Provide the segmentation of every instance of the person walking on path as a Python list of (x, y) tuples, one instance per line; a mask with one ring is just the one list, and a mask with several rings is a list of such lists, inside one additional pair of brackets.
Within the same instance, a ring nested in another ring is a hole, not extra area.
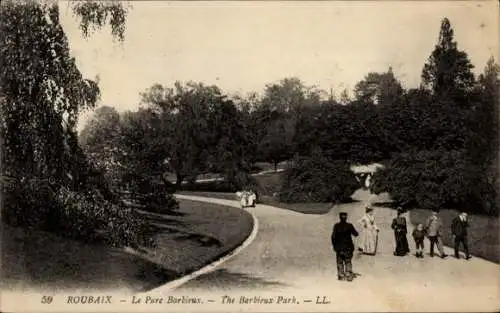
[(468, 233), (467, 228), (468, 228), (467, 213), (463, 212), (456, 217), (452, 220), (451, 230), (453, 235), (454, 241), (454, 250), (455, 258), (459, 259), (459, 246), (462, 242), (467, 261), (470, 257), (467, 240)]
[(393, 219), (391, 227), (394, 231), (396, 246), (394, 254), (396, 256), (406, 256), (410, 252), (407, 237), (407, 227), (406, 218), (402, 215), (404, 210), (400, 207), (398, 207), (397, 212), (397, 217)]
[(366, 190), (370, 190), (371, 182), (371, 175), (369, 172), (366, 176), (364, 184), (364, 186)]
[(377, 250), (378, 239), (378, 235), (379, 229), (375, 222), (373, 211), (371, 207), (367, 206), (365, 209), (365, 213), (359, 222), (361, 224), (362, 230), (361, 237), (360, 235), (359, 249), (362, 253), (370, 255), (375, 255)]
[(351, 236), (358, 236), (358, 232), (352, 224), (347, 221), (347, 213), (341, 212), (339, 216), (340, 221), (335, 224), (331, 236), (331, 243), (336, 254), (336, 258), (338, 277), (339, 280), (353, 281), (352, 261), (354, 250), (354, 244)]
[(415, 254), (417, 258), (423, 258), (423, 254), (425, 235), (425, 231), (423, 225), (424, 224), (419, 223), (412, 233), (413, 238), (414, 238), (416, 249), (416, 254)]
[(437, 245), (441, 258), (445, 258), (448, 256), (444, 252), (444, 250), (441, 238), (441, 234), (442, 222), (438, 214), (438, 210), (433, 210), (432, 215), (428, 218), (426, 227), (427, 235), (429, 239), (430, 243), (430, 256), (433, 257), (434, 255), (434, 246)]

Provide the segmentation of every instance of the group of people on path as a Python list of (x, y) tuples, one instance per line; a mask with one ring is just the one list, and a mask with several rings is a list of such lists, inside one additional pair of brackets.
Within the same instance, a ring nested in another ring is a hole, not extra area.
[(252, 190), (243, 190), (245, 191), (240, 191), (236, 192), (236, 195), (240, 202), (240, 204), (241, 208), (250, 207), (255, 207), (257, 203), (257, 193)]
[[(375, 222), (372, 208), (368, 206), (365, 210), (365, 213), (359, 221), (362, 231), (360, 235), (353, 224), (347, 221), (348, 214), (344, 212), (339, 213), (339, 217), (340, 221), (335, 224), (331, 236), (331, 242), (336, 255), (338, 278), (340, 280), (352, 281), (354, 277), (352, 269), (352, 259), (354, 255), (355, 247), (352, 237), (359, 237), (358, 245), (358, 249), (360, 253), (368, 255), (375, 255), (377, 251), (378, 241), (378, 234), (380, 230)], [(425, 237), (429, 238), (430, 246), (430, 256), (434, 257), (434, 248), (436, 245), (441, 258), (446, 258), (447, 256), (444, 252), (441, 235), (443, 225), (437, 210), (434, 210), (427, 220), (425, 227), (422, 223), (418, 224), (413, 231), (412, 236), (414, 239), (416, 251), (415, 256), (418, 258), (423, 258), (423, 253)], [(395, 244), (394, 256), (405, 256), (409, 254), (410, 250), (407, 238), (408, 229), (406, 219), (403, 215), (404, 211), (400, 206), (397, 210), (397, 215), (392, 221), (391, 228), (394, 232)], [(463, 244), (466, 260), (470, 259), (467, 241), (467, 230), (468, 226), (467, 215), (465, 212), (461, 212), (452, 222), (451, 229), (454, 239), (454, 246), (455, 258), (459, 259), (459, 245)]]

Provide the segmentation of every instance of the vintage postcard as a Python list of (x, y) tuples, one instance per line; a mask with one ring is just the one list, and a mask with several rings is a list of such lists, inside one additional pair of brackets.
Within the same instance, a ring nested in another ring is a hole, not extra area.
[(500, 308), (500, 275), (498, 129), (500, 82), (498, 1), (191, 1), (3, 0), (0, 4), (1, 271), (0, 312), (497, 312)]

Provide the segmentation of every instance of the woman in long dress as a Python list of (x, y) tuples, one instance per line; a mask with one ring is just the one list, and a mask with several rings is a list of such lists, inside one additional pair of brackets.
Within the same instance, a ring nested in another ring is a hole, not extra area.
[(406, 219), (403, 215), (403, 210), (400, 206), (397, 211), (397, 217), (393, 219), (391, 227), (394, 231), (395, 239), (396, 243), (396, 247), (394, 255), (399, 256), (405, 256), (410, 252), (408, 243), (407, 238), (407, 228)]
[(371, 185), (371, 174), (367, 174), (365, 180), (364, 185), (366, 190), (369, 190)]
[(360, 240), (359, 249), (362, 253), (370, 255), (374, 255), (376, 254), (379, 229), (375, 222), (373, 214), (373, 209), (370, 207), (366, 207), (364, 216), (360, 219), (359, 223), (361, 224), (362, 234), (361, 232)]
[(242, 192), (237, 192), (236, 195), (239, 199), (241, 208), (244, 208), (248, 206), (248, 201), (249, 195), (247, 191), (240, 191)]

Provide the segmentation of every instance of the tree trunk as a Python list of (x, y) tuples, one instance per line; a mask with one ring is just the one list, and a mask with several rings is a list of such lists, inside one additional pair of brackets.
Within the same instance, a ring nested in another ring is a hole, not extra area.
[(184, 179), (184, 176), (178, 173), (176, 173), (176, 189), (179, 190), (181, 189), (182, 183)]
[(277, 171), (278, 162), (274, 162), (274, 172), (278, 172)]
[(168, 181), (164, 175), (161, 175), (161, 179), (164, 185), (164, 190), (168, 193), (172, 193), (176, 190), (172, 190), (172, 188), (171, 188), (173, 184), (169, 181)]

